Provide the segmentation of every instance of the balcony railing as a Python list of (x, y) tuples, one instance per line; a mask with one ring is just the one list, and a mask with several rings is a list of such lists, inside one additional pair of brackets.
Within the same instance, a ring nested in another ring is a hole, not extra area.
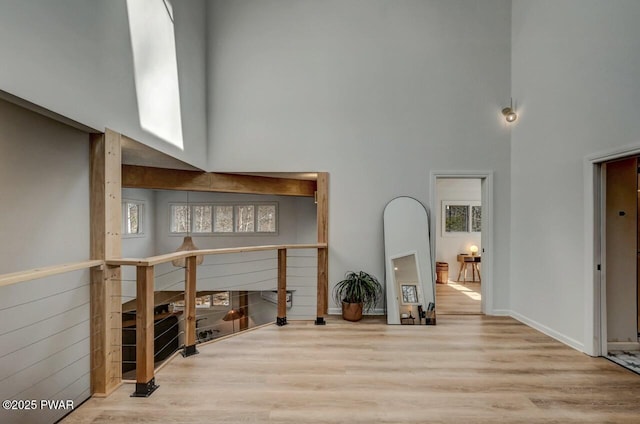
[(8, 274), (0, 275), (0, 397), (7, 403), (0, 413), (0, 422), (57, 422), (69, 411), (62, 409), (41, 407), (41, 402), (71, 402), (76, 406), (91, 396), (92, 352), (91, 340), (96, 335), (91, 333), (90, 282), (90, 269), (104, 267), (102, 259), (46, 267)]
[[(109, 392), (95, 395), (107, 395), (122, 383), (123, 364), (135, 374), (135, 396), (148, 396), (156, 389), (155, 372), (162, 359), (168, 359), (177, 348), (186, 356), (197, 353), (196, 346), (236, 332), (275, 321), (278, 326), (287, 325), (287, 319), (315, 319), (316, 324), (323, 324), (327, 306), (327, 244), (311, 244), (258, 246), (178, 252), (138, 259), (92, 260), (0, 275), (0, 368), (0, 382), (3, 389), (3, 399), (33, 398), (54, 400), (64, 392), (66, 399), (77, 398), (79, 402), (93, 394), (96, 381), (110, 388)], [(196, 299), (208, 296), (219, 301), (222, 292), (228, 292), (227, 307), (196, 308)], [(71, 368), (78, 368), (66, 385), (58, 384), (57, 372), (66, 375)], [(158, 310), (157, 305), (170, 305), (171, 310)], [(240, 310), (240, 316), (230, 313), (230, 309)], [(184, 262), (174, 266), (173, 261)], [(105, 310), (100, 304), (109, 305)]]
[[(287, 324), (287, 295), (294, 296), (296, 308), (291, 308), (292, 316), (298, 319), (312, 319), (315, 312), (316, 324), (323, 324), (326, 307), (326, 244), (303, 244), (299, 245), (275, 245), (177, 252), (141, 259), (117, 259), (105, 261), (109, 267), (123, 267), (121, 280), (114, 283), (123, 285), (114, 293), (122, 293), (120, 303), (133, 302), (135, 307), (135, 323), (126, 321), (122, 331), (135, 331), (135, 347), (127, 343), (122, 345), (125, 350), (135, 348), (135, 360), (125, 353), (123, 363), (134, 363), (136, 387), (133, 396), (148, 396), (156, 390), (155, 376), (159, 352), (181, 347), (184, 357), (197, 353), (196, 344), (229, 333), (222, 330), (221, 315), (214, 310), (206, 317), (197, 315), (196, 299), (225, 292), (231, 293), (230, 306), (239, 313), (228, 317), (235, 332), (235, 321), (240, 329), (248, 328), (252, 310), (256, 308), (255, 292), (277, 292), (266, 298), (277, 298), (275, 322), (281, 326)], [(154, 334), (159, 323), (170, 318), (172, 322), (164, 326), (160, 334)], [(126, 279), (127, 267), (135, 267), (135, 278)], [(174, 306), (173, 310), (159, 311), (156, 306), (169, 304)], [(157, 344), (161, 335), (172, 347)], [(264, 313), (260, 319), (253, 316), (254, 323), (264, 321)], [(202, 320), (210, 318), (211, 322), (200, 324)], [(180, 310), (176, 311), (175, 304), (180, 304)], [(225, 260), (215, 259), (221, 257), (229, 258)]]

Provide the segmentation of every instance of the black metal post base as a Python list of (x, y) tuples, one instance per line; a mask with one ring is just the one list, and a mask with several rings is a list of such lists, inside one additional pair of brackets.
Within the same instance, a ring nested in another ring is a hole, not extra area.
[(135, 392), (130, 395), (132, 397), (148, 397), (160, 386), (155, 384), (155, 378), (152, 378), (149, 382), (145, 383), (136, 383), (136, 387)]
[(283, 326), (288, 324), (286, 316), (284, 317), (277, 317), (276, 324), (279, 326)]
[(182, 351), (182, 356), (186, 358), (187, 357), (198, 354), (199, 353), (197, 349), (196, 350), (196, 345), (193, 345), (189, 346), (185, 346), (183, 352)]
[(325, 321), (324, 317), (317, 317), (316, 322), (315, 320), (315, 325), (326, 325), (326, 321)]

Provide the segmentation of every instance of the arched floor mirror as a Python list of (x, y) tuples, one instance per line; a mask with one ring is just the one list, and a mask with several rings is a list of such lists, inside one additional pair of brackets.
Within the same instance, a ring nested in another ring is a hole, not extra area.
[(435, 324), (435, 296), (434, 277), (429, 237), (429, 220), (427, 210), (419, 201), (410, 197), (399, 197), (390, 201), (386, 206), (384, 212), (384, 235), (386, 279), (386, 300), (387, 324)]

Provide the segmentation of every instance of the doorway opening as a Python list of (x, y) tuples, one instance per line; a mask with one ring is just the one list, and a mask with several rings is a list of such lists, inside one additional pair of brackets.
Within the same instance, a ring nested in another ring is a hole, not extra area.
[(603, 356), (633, 371), (640, 373), (640, 312), (638, 306), (640, 302), (640, 284), (638, 272), (640, 240), (639, 225), (640, 194), (638, 190), (640, 186), (639, 156), (632, 156), (607, 161), (600, 164), (600, 215), (601, 303), (600, 321), (602, 350)]
[(431, 234), (432, 250), (436, 264), (436, 310), (439, 315), (474, 315), (486, 313), (491, 310), (491, 275), (492, 256), (491, 252), (492, 216), (492, 172), (432, 172), (431, 183)]

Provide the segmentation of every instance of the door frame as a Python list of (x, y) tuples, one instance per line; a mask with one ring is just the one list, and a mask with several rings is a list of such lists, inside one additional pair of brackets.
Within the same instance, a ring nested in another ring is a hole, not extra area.
[(606, 183), (604, 174), (602, 170), (604, 163), (618, 159), (640, 155), (640, 145), (636, 144), (617, 148), (592, 154), (585, 157), (583, 163), (584, 185), (584, 231), (585, 235), (584, 252), (584, 276), (585, 298), (584, 321), (585, 325), (584, 334), (584, 352), (592, 356), (605, 356), (607, 352), (606, 289), (606, 255), (602, 245), (605, 238), (604, 216)]
[[(430, 172), (430, 196), (431, 214), (439, 213), (441, 205), (436, 205), (436, 184), (438, 179), (450, 179), (454, 178), (465, 179), (481, 179), (482, 228), (481, 232), (482, 254), (482, 271), (483, 275), (481, 287), (481, 313), (488, 315), (494, 315), (493, 302), (493, 289), (494, 279), (493, 275), (494, 265), (494, 247), (493, 243), (494, 237), (493, 217), (494, 211), (493, 190), (494, 192), (493, 171), (476, 171), (470, 170), (458, 171), (439, 170)], [(430, 220), (430, 225), (432, 261), (435, 265), (436, 240), (436, 219), (433, 215)]]

